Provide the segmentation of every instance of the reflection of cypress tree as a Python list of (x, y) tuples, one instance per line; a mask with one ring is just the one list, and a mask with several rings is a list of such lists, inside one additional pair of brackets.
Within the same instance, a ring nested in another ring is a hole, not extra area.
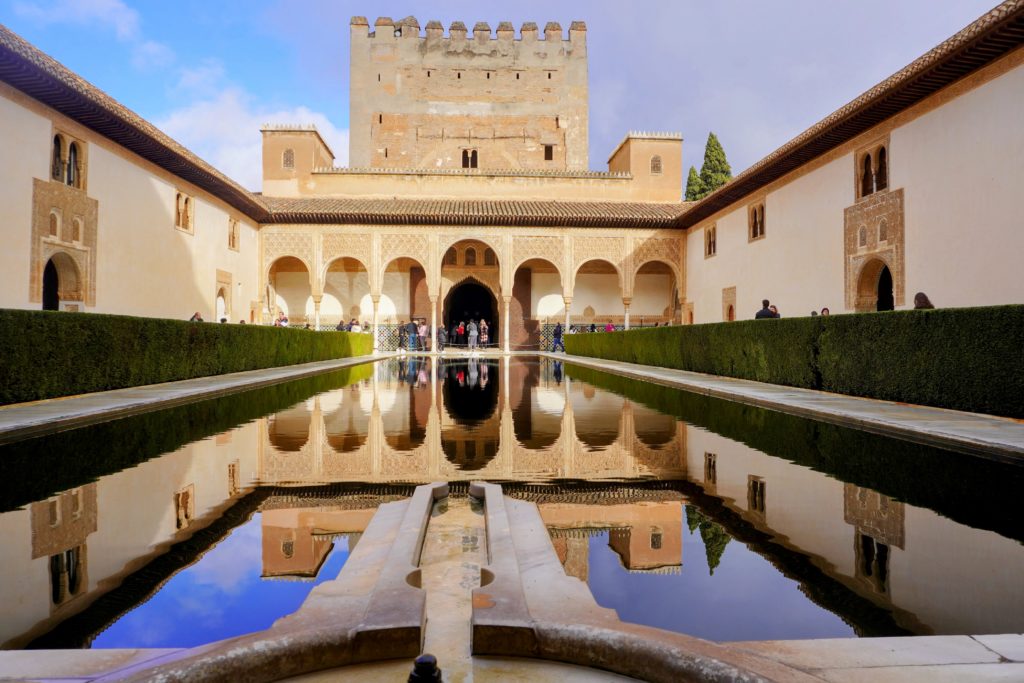
[(725, 530), (718, 524), (710, 520), (694, 506), (687, 504), (686, 509), (687, 527), (691, 533), (698, 528), (705, 547), (706, 557), (711, 576), (719, 564), (723, 553), (731, 538)]

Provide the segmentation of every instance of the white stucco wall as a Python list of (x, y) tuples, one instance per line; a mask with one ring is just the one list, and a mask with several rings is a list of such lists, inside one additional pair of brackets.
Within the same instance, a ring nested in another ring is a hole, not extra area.
[[(97, 529), (85, 539), (86, 591), (62, 605), (58, 621), (70, 616), (118, 584), (124, 575), (136, 570), (143, 559), (166, 551), (169, 545), (187, 537), (219, 516), (215, 510), (230, 503), (228, 464), (238, 461), (238, 482), (242, 492), (252, 488), (259, 469), (260, 427), (256, 421), (233, 429), (220, 436), (210, 437), (138, 465), (101, 478), (96, 483)], [(0, 566), (8, 580), (0, 583), (0, 598), (5, 606), (4, 619), (0, 621), (0, 644), (14, 638), (51, 618), (49, 557), (32, 558), (31, 511), (23, 509), (0, 514), (0, 532), (5, 540), (5, 552), (0, 554)], [(191, 484), (194, 488), (194, 513), (192, 525), (183, 530), (176, 529), (174, 493)]]
[(936, 306), (942, 307), (1024, 303), (1024, 278), (1020, 274), (1019, 260), (1024, 251), (1024, 209), (1020, 200), (1024, 180), (1024, 66), (1018, 67), (891, 132), (890, 164), (893, 187), (906, 187), (906, 276), (907, 306), (911, 306), (914, 292), (925, 291)]
[[(216, 317), (217, 269), (232, 275), (231, 320), (249, 319), (250, 303), (259, 297), (257, 225), (215, 198), (123, 150), (110, 141), (81, 128), (35, 103), (25, 104), (0, 94), (0, 144), (5, 154), (0, 169), (0, 224), (5, 246), (0, 255), (0, 307), (39, 309), (41, 304), (29, 301), (33, 178), (48, 180), (54, 124), (85, 140), (87, 146), (86, 195), (98, 201), (98, 214), (95, 306), (86, 306), (86, 311), (184, 319), (199, 310), (208, 321)], [(192, 196), (195, 208), (193, 235), (174, 228), (174, 201), (178, 189)], [(240, 218), (239, 250), (228, 248), (229, 218)]]
[(0, 168), (0, 233), (3, 237), (4, 248), (0, 250), (0, 308), (28, 308), (29, 292), (33, 178), (48, 178), (52, 135), (51, 122), (0, 94), (0, 148), (3, 152)]
[[(1024, 252), (1024, 214), (1018, 201), (1024, 176), (1024, 123), (1018, 112), (1024, 109), (1024, 66), (1018, 66), (935, 107), (937, 99), (923, 105), (920, 114), (908, 113), (906, 122), (889, 131), (889, 188), (903, 188), (905, 200), (905, 304), (897, 308), (911, 308), (916, 291), (925, 291), (938, 307), (1024, 303), (1024, 278), (1019, 277), (1018, 255)], [(768, 192), (765, 198), (766, 237), (752, 242), (747, 239), (747, 206), (756, 199), (749, 197), (717, 217), (717, 255), (704, 258), (704, 224), (691, 229), (687, 237), (687, 300), (693, 303), (695, 323), (722, 321), (722, 289), (737, 287), (737, 319), (751, 319), (765, 297), (778, 306), (783, 317), (806, 315), (827, 306), (833, 313), (850, 312), (845, 309), (843, 231), (845, 208), (855, 204), (855, 158), (852, 150)], [(870, 131), (863, 140), (876, 136)]]
[(695, 228), (688, 235), (686, 263), (687, 300), (694, 302), (694, 322), (701, 323), (723, 321), (722, 290), (736, 286), (737, 320), (750, 319), (761, 306), (762, 299), (767, 298), (778, 307), (783, 317), (808, 315), (810, 311), (828, 307), (835, 312), (842, 311), (844, 300), (843, 259), (843, 208), (853, 203), (853, 157), (851, 153), (837, 159), (768, 194), (765, 201), (765, 238), (748, 241), (747, 204), (736, 208), (717, 220), (717, 254), (707, 259), (704, 255), (704, 230)]

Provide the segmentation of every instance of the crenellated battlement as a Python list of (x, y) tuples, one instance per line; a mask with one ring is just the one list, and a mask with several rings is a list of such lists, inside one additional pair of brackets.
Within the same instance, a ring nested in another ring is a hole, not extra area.
[(443, 24), (436, 20), (428, 21), (422, 34), (418, 20), (412, 16), (396, 21), (389, 17), (378, 17), (371, 28), (366, 16), (354, 16), (350, 23), (353, 38), (360, 37), (382, 41), (413, 38), (459, 42), (471, 39), (477, 42), (505, 42), (515, 40), (529, 42), (540, 40), (546, 41), (585, 42), (586, 30), (585, 22), (577, 20), (570, 24), (567, 37), (559, 22), (546, 22), (542, 37), (536, 22), (523, 22), (517, 37), (513, 24), (507, 21), (500, 22), (495, 33), (487, 22), (480, 21), (474, 24), (471, 34), (464, 22), (452, 21), (445, 36)]
[(359, 15), (351, 20), (350, 61), (350, 162), (355, 166), (382, 168), (581, 170), (587, 169), (588, 93), (586, 26), (582, 21), (571, 22), (567, 32), (559, 22), (523, 23), (518, 32), (510, 21), (466, 23), (454, 20), (447, 28), (435, 19), (422, 24), (413, 16), (398, 20), (380, 16), (371, 22)]

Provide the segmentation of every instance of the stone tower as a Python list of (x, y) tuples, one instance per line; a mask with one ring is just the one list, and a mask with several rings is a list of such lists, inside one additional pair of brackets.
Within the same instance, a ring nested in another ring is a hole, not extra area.
[(518, 39), (510, 22), (500, 22), (495, 36), (486, 22), (476, 23), (471, 36), (462, 22), (453, 22), (446, 37), (439, 21), (429, 21), (422, 36), (417, 19), (410, 17), (394, 23), (390, 18), (377, 18), (372, 33), (364, 16), (351, 19), (350, 102), (350, 166), (354, 168), (427, 169), (588, 170), (588, 85), (585, 23), (572, 22), (567, 40), (559, 23), (549, 22), (541, 39), (535, 23), (524, 23)]

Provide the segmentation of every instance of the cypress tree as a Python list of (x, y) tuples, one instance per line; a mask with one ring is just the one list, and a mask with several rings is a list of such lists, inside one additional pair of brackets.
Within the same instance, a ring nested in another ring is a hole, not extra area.
[(701, 197), (706, 196), (732, 179), (731, 170), (724, 151), (717, 137), (712, 131), (707, 138), (704, 160), (700, 173), (701, 189)]
[(685, 194), (685, 199), (688, 201), (694, 201), (703, 196), (703, 189), (701, 180), (694, 166), (690, 166), (689, 173), (687, 180)]

